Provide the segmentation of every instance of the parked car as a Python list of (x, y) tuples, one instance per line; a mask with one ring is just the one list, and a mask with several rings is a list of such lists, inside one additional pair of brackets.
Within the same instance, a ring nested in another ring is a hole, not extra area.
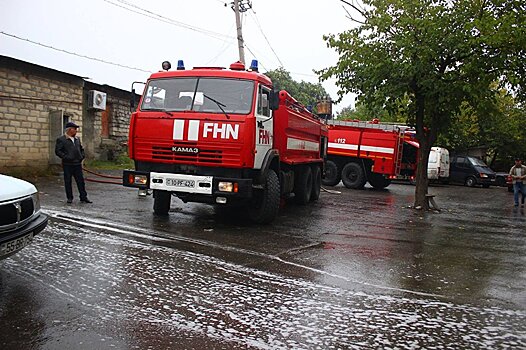
[(455, 183), (460, 183), (470, 187), (481, 185), (486, 188), (496, 184), (496, 173), (491, 169), (481, 160), (475, 157), (458, 155), (453, 157), (451, 160), (450, 169), (450, 182)]
[(34, 185), (23, 180), (0, 174), (0, 260), (8, 257), (17, 252), (32, 242), (34, 236), (42, 231), (47, 225), (49, 217), (41, 212), (38, 192)]
[(513, 192), (513, 184), (511, 175), (508, 174), (510, 173), (502, 172), (497, 172), (496, 175), (496, 185), (499, 186), (503, 187), (507, 187), (507, 188), (509, 192)]

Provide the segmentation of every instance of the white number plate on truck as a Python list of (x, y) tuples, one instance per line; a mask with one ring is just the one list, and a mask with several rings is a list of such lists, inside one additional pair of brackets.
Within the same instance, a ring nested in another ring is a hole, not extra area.
[(194, 188), (195, 186), (195, 181), (193, 180), (189, 180), (173, 179), (169, 178), (167, 179), (166, 180), (167, 186), (171, 186), (189, 188)]
[(201, 194), (212, 195), (213, 177), (211, 176), (194, 175), (167, 173), (162, 173), (150, 172), (150, 188), (154, 190), (160, 190), (174, 192), (180, 192)]
[(29, 244), (33, 241), (33, 233), (29, 233), (29, 234), (7, 242), (0, 245), (0, 256), (2, 256), (10, 254), (23, 248)]

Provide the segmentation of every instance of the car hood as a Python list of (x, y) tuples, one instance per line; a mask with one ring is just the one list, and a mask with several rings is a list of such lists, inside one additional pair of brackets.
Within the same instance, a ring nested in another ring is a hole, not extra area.
[(29, 195), (37, 192), (35, 186), (30, 183), (26, 181), (9, 176), (4, 175), (0, 174), (0, 202), (14, 199)]
[(477, 172), (495, 176), (496, 174), (495, 172), (488, 167), (484, 167), (476, 166), (476, 168)]

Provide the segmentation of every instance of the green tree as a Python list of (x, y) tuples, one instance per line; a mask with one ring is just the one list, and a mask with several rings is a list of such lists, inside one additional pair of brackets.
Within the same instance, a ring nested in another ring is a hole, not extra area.
[(495, 103), (489, 106), (481, 105), (476, 108), (471, 107), (467, 103), (463, 104), (459, 113), (453, 117), (449, 128), (439, 136), (438, 141), (441, 145), (461, 152), (472, 147), (483, 146), (488, 148), (489, 162), (490, 166), (496, 164), (501, 167), (505, 167), (511, 164), (514, 156), (526, 156), (526, 133), (524, 129), (526, 122), (526, 112), (521, 104), (504, 89), (495, 91)]
[[(427, 163), (430, 149), (440, 132), (448, 127), (453, 116), (459, 113), (464, 103), (472, 107), (494, 104), (494, 92), (491, 86), (494, 82), (512, 89), (516, 95), (524, 97), (524, 84), (526, 68), (526, 2), (519, 0), (363, 0), (363, 6), (358, 6), (345, 2), (362, 16), (354, 21), (355, 27), (343, 33), (326, 36), (328, 46), (335, 49), (340, 56), (336, 65), (319, 71), (321, 80), (336, 77), (340, 97), (349, 92), (357, 94), (360, 100), (369, 105), (381, 105), (391, 112), (403, 113), (410, 124), (414, 125), (420, 146), (414, 207), (428, 208), (426, 197), (428, 188), (427, 173)], [(407, 99), (407, 105), (403, 107), (403, 99)]]
[(299, 102), (306, 106), (315, 106), (319, 98), (329, 95), (320, 83), (315, 84), (303, 81), (299, 82), (293, 80), (289, 72), (283, 68), (280, 68), (263, 73), (271, 79), (275, 90), (285, 90)]

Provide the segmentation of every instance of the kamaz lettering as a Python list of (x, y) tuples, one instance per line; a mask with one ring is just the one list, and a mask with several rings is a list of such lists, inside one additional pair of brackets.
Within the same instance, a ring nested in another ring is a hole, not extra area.
[(176, 153), (195, 153), (195, 154), (199, 153), (199, 152), (198, 148), (188, 147), (178, 147), (174, 146), (173, 148), (172, 146), (172, 151)]

